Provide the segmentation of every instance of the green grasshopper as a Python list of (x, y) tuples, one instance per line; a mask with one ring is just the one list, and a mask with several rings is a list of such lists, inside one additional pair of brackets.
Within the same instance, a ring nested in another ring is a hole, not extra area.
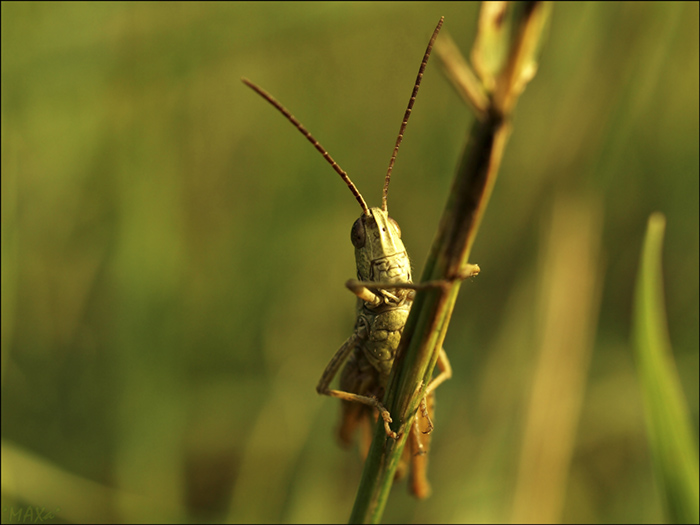
[[(433, 46), (443, 22), (441, 18), (428, 44), (398, 136), (385, 179), (381, 208), (370, 208), (347, 174), (296, 118), (266, 91), (244, 78), (242, 81), (280, 111), (317, 149), (346, 183), (364, 212), (354, 223), (351, 232), (351, 240), (355, 250), (357, 280), (350, 280), (345, 284), (357, 297), (357, 318), (353, 333), (335, 354), (324, 371), (317, 386), (318, 393), (342, 399), (342, 414), (339, 437), (343, 444), (349, 445), (357, 428), (363, 428), (362, 454), (366, 457), (371, 439), (371, 424), (381, 416), (387, 436), (397, 440), (398, 436), (391, 428), (392, 419), (389, 412), (381, 403), (404, 327), (412, 305), (416, 290), (440, 285), (445, 283), (425, 283), (417, 285), (412, 283), (410, 262), (402, 240), (398, 223), (388, 215), (387, 200), (389, 181), (399, 147)], [(410, 460), (411, 468), (410, 490), (421, 499), (431, 493), (426, 474), (434, 401), (433, 391), (440, 384), (451, 377), (452, 371), (445, 351), (441, 348), (437, 362), (440, 372), (427, 386), (421, 405), (421, 416), (414, 419), (409, 440), (397, 472), (397, 477), (402, 477)], [(330, 389), (330, 384), (344, 362), (346, 363), (340, 377), (339, 390)], [(469, 265), (465, 273), (459, 279), (479, 273), (478, 265)]]

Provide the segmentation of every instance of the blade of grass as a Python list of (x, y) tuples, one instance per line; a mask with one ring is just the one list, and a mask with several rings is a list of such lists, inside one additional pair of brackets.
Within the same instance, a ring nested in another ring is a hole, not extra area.
[(699, 517), (698, 455), (695, 440), (692, 433), (689, 415), (672, 352), (668, 333), (664, 303), (661, 261), (663, 236), (665, 228), (665, 217), (658, 212), (649, 217), (636, 287), (634, 306), (634, 343), (639, 379), (643, 397), (649, 443), (656, 480), (664, 498), (668, 522), (678, 523), (698, 523)]
[(0, 445), (0, 451), (2, 458), (2, 471), (1, 477), (4, 506), (10, 501), (17, 502), (3, 508), (3, 524), (8, 517), (11, 523), (14, 516), (18, 522), (25, 522), (28, 515), (20, 509), (26, 509), (30, 512), (34, 512), (34, 522), (54, 522), (54, 518), (62, 522), (87, 523), (111, 523), (128, 522), (127, 517), (117, 506), (116, 502), (131, 510), (131, 515), (160, 516), (163, 521), (175, 523), (185, 521), (184, 515), (156, 500), (145, 495), (106, 486), (69, 471), (57, 464), (9, 440), (3, 439)]

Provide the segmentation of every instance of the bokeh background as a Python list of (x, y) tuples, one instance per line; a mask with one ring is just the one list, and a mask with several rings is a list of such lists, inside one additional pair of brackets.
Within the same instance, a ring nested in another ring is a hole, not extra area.
[[(427, 39), (442, 14), (446, 30), (467, 56), (474, 38), (479, 5), (470, 3), (12, 3), (2, 4), (2, 522), (16, 521), (36, 505), (52, 513), (52, 521), (344, 522), (350, 514), (362, 466), (356, 451), (339, 449), (334, 436), (339, 414), (337, 401), (316, 395), (315, 386), (330, 357), (352, 331), (355, 301), (342, 284), (355, 274), (349, 229), (361, 211), (344, 184), (313, 148), (272, 108), (239, 81), (244, 75), (274, 94), (308, 127), (352, 178), (371, 206), (379, 204), (384, 174)], [(658, 3), (566, 3), (555, 7), (537, 75), (521, 98), (500, 174), (471, 257), (483, 273), (464, 284), (445, 344), (455, 376), (440, 388), (430, 461), (431, 499), (416, 503), (397, 482), (385, 511), (386, 522), (506, 521), (522, 516), (523, 501), (537, 509), (559, 498), (554, 519), (581, 522), (654, 522), (663, 518), (660, 493), (654, 482), (631, 343), (633, 290), (647, 217), (658, 210), (668, 218), (663, 262), (670, 342), (698, 436), (698, 190), (698, 3)], [(431, 59), (395, 168), (389, 195), (389, 212), (400, 223), (416, 275), (420, 275), (473, 115), (450, 87), (435, 56)], [(579, 331), (559, 333), (561, 364), (546, 374), (548, 293), (565, 297), (561, 310), (585, 302)], [(546, 449), (565, 449), (552, 468), (560, 493), (527, 494), (533, 434)], [(548, 423), (533, 430), (543, 399), (571, 398), (566, 428), (547, 441)], [(556, 253), (575, 253), (568, 277), (554, 281)], [(541, 377), (554, 379), (556, 395), (536, 394)], [(575, 287), (581, 269), (589, 286)]]

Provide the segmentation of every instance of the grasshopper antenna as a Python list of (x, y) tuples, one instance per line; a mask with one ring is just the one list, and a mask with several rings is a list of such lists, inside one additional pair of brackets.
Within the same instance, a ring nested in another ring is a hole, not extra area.
[(252, 89), (277, 109), (306, 137), (331, 165), (345, 182), (362, 208), (365, 215), (369, 215), (369, 209), (364, 199), (345, 171), (339, 166), (325, 149), (311, 134), (286, 108), (267, 92), (246, 78), (241, 78), (242, 82)]
[(402, 141), (404, 132), (414, 104), (425, 69), (435, 41), (442, 26), (444, 20), (444, 16), (440, 18), (426, 49), (407, 108), (400, 129), (385, 179), (382, 198), (382, 210), (387, 213), (387, 204), (388, 188), (391, 175), (399, 147)]

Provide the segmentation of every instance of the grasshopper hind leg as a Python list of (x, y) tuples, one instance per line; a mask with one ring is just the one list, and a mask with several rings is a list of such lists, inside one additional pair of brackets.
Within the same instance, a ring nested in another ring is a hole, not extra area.
[[(365, 404), (341, 400), (342, 414), (341, 420), (338, 430), (338, 438), (343, 446), (348, 447), (352, 444), (354, 435), (359, 427), (361, 432), (360, 447), (360, 452), (363, 459), (366, 457), (372, 437), (371, 424), (376, 419), (374, 416), (375, 410)], [(380, 397), (380, 392), (376, 392), (376, 373), (364, 359), (361, 352), (357, 351), (350, 356), (341, 374), (339, 384), (341, 391), (371, 393), (376, 397)]]

